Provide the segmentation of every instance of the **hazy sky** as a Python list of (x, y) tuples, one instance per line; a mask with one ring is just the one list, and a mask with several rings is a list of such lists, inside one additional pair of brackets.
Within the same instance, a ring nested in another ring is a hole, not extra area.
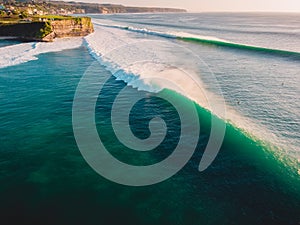
[(121, 4), (131, 6), (148, 6), (171, 7), (177, 7), (186, 9), (191, 12), (212, 11), (285, 11), (300, 12), (300, 0), (108, 0), (104, 1), (94, 0), (75, 0), (78, 1), (90, 2), (105, 3), (110, 3)]

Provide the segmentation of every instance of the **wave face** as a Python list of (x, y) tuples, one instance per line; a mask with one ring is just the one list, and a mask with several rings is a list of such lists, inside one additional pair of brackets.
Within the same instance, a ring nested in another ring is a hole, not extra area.
[[(296, 130), (299, 125), (299, 112), (295, 108), (296, 93), (300, 92), (296, 86), (298, 77), (293, 75), (297, 70), (297, 65), (293, 61), (285, 63), (280, 57), (272, 58), (268, 61), (262, 61), (254, 55), (247, 56), (243, 53), (235, 54), (234, 52), (212, 48), (206, 45), (195, 48), (188, 43), (178, 41), (179, 37), (184, 40), (200, 41), (225, 45), (234, 45), (234, 47), (254, 49), (258, 51), (266, 51), (286, 55), (299, 54), (283, 50), (268, 49), (252, 46), (248, 46), (231, 43), (215, 37), (191, 37), (185, 33), (158, 32), (145, 28), (139, 29), (114, 22), (95, 19), (95, 33), (85, 38), (85, 42), (93, 56), (111, 72), (118, 79), (139, 90), (158, 92), (164, 89), (170, 89), (182, 94), (196, 102), (203, 107), (211, 111), (219, 117), (233, 124), (255, 140), (260, 140), (261, 145), (265, 145), (275, 154), (284, 161), (287, 155), (300, 160), (300, 154), (298, 150), (300, 145)], [(222, 94), (225, 98), (226, 104), (226, 117), (212, 108), (206, 98), (221, 100)], [(183, 92), (165, 83), (151, 78), (152, 74), (172, 80), (185, 90)], [(192, 82), (185, 79), (186, 75), (183, 71), (187, 71), (190, 76), (199, 81), (203, 94), (199, 94), (196, 88), (192, 88)], [(284, 72), (284, 68), (291, 68), (291, 73), (285, 74), (283, 80), (279, 84), (273, 82), (279, 79), (278, 74)], [(191, 54), (184, 55), (182, 48), (192, 48), (200, 58), (195, 59)], [(263, 69), (267, 64), (271, 63), (273, 73)], [(282, 63), (282, 70), (275, 70), (274, 64)], [(291, 95), (295, 97), (288, 100), (279, 96)], [(260, 85), (275, 85), (270, 89), (266, 89)], [(241, 73), (245, 73), (245, 69), (249, 71), (249, 75), (240, 76)], [(239, 68), (243, 65), (244, 69), (235, 71), (234, 68)], [(290, 105), (282, 111), (283, 104)], [(293, 162), (293, 167), (298, 168), (297, 162)], [(218, 80), (217, 89), (214, 77)], [(241, 55), (245, 58), (241, 64)], [(171, 65), (177, 65), (177, 69), (168, 65)], [(221, 71), (216, 72), (217, 66)], [(281, 108), (274, 108), (274, 104)], [(285, 110), (290, 111), (288, 115)], [(280, 115), (276, 114), (280, 111)]]
[(0, 68), (2, 68), (16, 65), (30, 61), (37, 60), (37, 55), (50, 52), (58, 52), (64, 50), (76, 48), (80, 47), (82, 44), (82, 38), (67, 38), (63, 39), (58, 39), (51, 43), (38, 43), (34, 42), (17, 44), (9, 46), (1, 47), (0, 50), (1, 57), (0, 62)]
[(196, 35), (196, 34), (181, 32), (164, 32), (155, 30), (151, 30), (146, 28), (140, 28), (128, 26), (116, 25), (100, 24), (103, 26), (122, 29), (134, 32), (146, 34), (153, 35), (160, 37), (175, 39), (194, 43), (207, 44), (219, 46), (247, 51), (253, 51), (259, 53), (269, 54), (276, 55), (284, 57), (292, 57), (297, 60), (300, 59), (300, 52), (286, 50), (282, 49), (270, 48), (252, 45), (249, 45), (241, 43), (237, 43), (222, 39), (216, 37)]
[[(202, 13), (200, 14), (187, 14), (159, 15), (150, 18), (150, 15), (133, 15), (129, 17), (125, 15), (120, 15), (94, 16), (98, 19), (101, 19), (104, 24), (115, 25), (120, 25), (124, 27), (130, 27), (135, 29), (153, 31), (161, 33), (166, 33), (181, 37), (210, 40), (210, 37), (216, 37), (226, 42), (248, 46), (258, 47), (266, 49), (273, 49), (299, 53), (300, 49), (299, 36), (300, 38), (300, 27), (298, 21), (300, 16), (296, 14), (273, 14), (245, 13), (241, 14), (237, 13), (229, 14), (224, 13), (208, 14)], [(174, 22), (176, 16), (176, 23)]]

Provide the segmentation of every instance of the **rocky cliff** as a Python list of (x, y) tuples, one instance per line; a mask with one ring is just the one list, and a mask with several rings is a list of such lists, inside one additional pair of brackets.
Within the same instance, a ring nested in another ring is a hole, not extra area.
[(25, 40), (44, 41), (48, 42), (51, 41), (55, 38), (67, 37), (82, 36), (86, 36), (94, 31), (92, 22), (90, 18), (86, 17), (71, 17), (64, 19), (56, 20), (52, 20), (37, 22), (28, 22), (8, 23), (0, 24), (0, 36), (10, 36)]

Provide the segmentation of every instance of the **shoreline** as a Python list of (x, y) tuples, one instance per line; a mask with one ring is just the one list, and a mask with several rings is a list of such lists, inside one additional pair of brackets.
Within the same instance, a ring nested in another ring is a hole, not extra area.
[(17, 39), (23, 41), (31, 41), (52, 42), (55, 38), (70, 37), (74, 37), (85, 36), (89, 34), (94, 32), (93, 24), (90, 17), (74, 17), (66, 16), (49, 15), (41, 17), (36, 17), (28, 18), (26, 22), (17, 19), (11, 20), (7, 23), (8, 20), (4, 20), (0, 21), (0, 37), (3, 39)]

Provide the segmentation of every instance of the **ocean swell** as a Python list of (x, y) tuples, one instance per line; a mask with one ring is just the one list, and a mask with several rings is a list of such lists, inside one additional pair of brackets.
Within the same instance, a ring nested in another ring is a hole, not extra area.
[(293, 57), (293, 59), (300, 59), (300, 52), (281, 49), (263, 47), (261, 46), (250, 45), (241, 43), (237, 43), (215, 37), (205, 36), (188, 33), (182, 32), (165, 32), (153, 30), (145, 28), (140, 28), (129, 26), (120, 25), (114, 24), (104, 24), (95, 20), (96, 25), (108, 27), (112, 28), (116, 28), (130, 31), (140, 33), (161, 37), (175, 39), (183, 41), (196, 43), (203, 44), (207, 44), (225, 47), (228, 48), (241, 50), (246, 51), (251, 51), (259, 53), (268, 54), (284, 57)]
[[(86, 37), (84, 42), (93, 57), (119, 80), (123, 81), (129, 86), (141, 90), (155, 93), (164, 90), (170, 90), (180, 94), (194, 101), (201, 107), (209, 111), (214, 115), (226, 122), (229, 125), (237, 129), (241, 134), (246, 136), (253, 140), (264, 149), (271, 152), (286, 165), (298, 169), (297, 163), (288, 157), (286, 151), (277, 145), (280, 139), (266, 128), (249, 118), (244, 117), (233, 108), (225, 103), (222, 97), (222, 92), (217, 88), (213, 91), (208, 91), (207, 84), (202, 83), (201, 76), (208, 76), (215, 77), (210, 73), (209, 68), (205, 68), (205, 63), (198, 64), (201, 59), (196, 57), (194, 61), (191, 57), (184, 54), (180, 46), (176, 46), (173, 42), (156, 39), (152, 39), (132, 36), (127, 29), (115, 29), (115, 27), (101, 26), (96, 26), (95, 33)], [(226, 115), (220, 111), (216, 110), (217, 104), (223, 104), (226, 109)], [(193, 87), (195, 79), (199, 82)], [(169, 81), (175, 83), (175, 85), (169, 85)], [(219, 103), (212, 103), (212, 99)], [(211, 82), (208, 89), (211, 90)], [(219, 41), (217, 38), (213, 41)]]

